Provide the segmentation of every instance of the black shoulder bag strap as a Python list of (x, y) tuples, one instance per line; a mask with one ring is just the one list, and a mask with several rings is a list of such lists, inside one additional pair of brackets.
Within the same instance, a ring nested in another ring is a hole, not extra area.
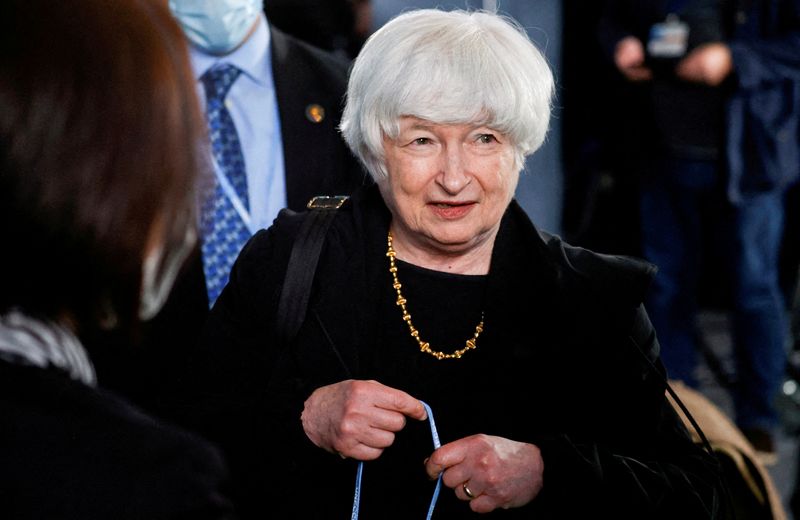
[(346, 203), (349, 197), (345, 196), (318, 196), (311, 199), (307, 205), (308, 211), (300, 227), (291, 252), (277, 310), (277, 331), (280, 339), (286, 344), (293, 340), (305, 319), (313, 280), (325, 237), (338, 209)]
[(705, 435), (690, 412), (671, 386), (668, 380), (656, 366), (656, 356), (651, 357), (645, 351), (642, 346), (652, 341), (652, 337), (655, 333), (649, 320), (646, 314), (642, 313), (637, 313), (628, 338), (632, 343), (643, 358), (647, 366), (664, 385), (667, 392), (674, 400), (681, 410), (686, 416), (693, 428), (699, 436), (701, 443), (710, 454), (714, 456), (713, 450)]
[[(686, 417), (697, 434), (703, 447), (721, 469), (721, 464), (709, 441), (696, 420), (671, 386), (668, 380), (656, 365), (657, 356), (649, 356), (642, 347), (653, 340), (654, 331), (649, 319), (645, 313), (637, 313), (631, 328), (628, 338), (644, 360), (646, 365), (664, 385), (666, 390)], [(721, 517), (721, 506), (716, 498), (712, 504), (712, 509), (710, 518), (715, 520)], [(733, 511), (732, 498), (726, 485), (724, 489), (724, 497), (731, 511)]]

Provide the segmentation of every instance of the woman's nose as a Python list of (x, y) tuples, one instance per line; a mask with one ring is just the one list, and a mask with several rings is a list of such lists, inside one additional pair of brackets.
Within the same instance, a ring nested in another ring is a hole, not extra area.
[(463, 152), (457, 148), (448, 148), (444, 153), (443, 164), (440, 174), (437, 178), (438, 182), (447, 193), (452, 194), (458, 194), (470, 181), (470, 177), (467, 171), (468, 166), (465, 162), (465, 158)]

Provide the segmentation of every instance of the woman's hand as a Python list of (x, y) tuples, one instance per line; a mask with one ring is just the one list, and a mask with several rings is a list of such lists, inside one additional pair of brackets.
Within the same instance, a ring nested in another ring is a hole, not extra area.
[(306, 400), (301, 418), (305, 433), (314, 444), (330, 452), (360, 460), (372, 460), (378, 458), (386, 447), (394, 442), (395, 434), (405, 426), (407, 416), (419, 420), (427, 419), (427, 415), (421, 402), (408, 394), (373, 381), (348, 380), (319, 388)]
[(426, 463), (426, 471), (431, 478), (435, 478), (443, 471), (443, 483), (454, 490), (459, 499), (470, 501), (470, 508), (476, 513), (486, 513), (498, 508), (506, 509), (525, 505), (537, 496), (543, 485), (543, 461), (539, 448), (532, 444), (522, 443), (499, 437), (480, 434), (457, 440), (443, 446), (434, 452)]

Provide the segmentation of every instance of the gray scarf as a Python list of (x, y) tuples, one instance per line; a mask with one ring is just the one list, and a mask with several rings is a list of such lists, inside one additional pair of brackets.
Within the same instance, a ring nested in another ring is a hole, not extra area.
[(90, 386), (96, 386), (96, 378), (93, 366), (85, 350), (76, 336), (67, 328), (56, 323), (42, 321), (28, 316), (18, 311), (13, 311), (0, 316), (0, 359), (12, 363), (43, 368), (53, 367), (64, 371), (73, 379)]

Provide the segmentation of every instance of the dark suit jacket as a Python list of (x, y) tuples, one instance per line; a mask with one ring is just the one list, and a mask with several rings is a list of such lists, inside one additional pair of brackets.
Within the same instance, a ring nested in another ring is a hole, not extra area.
[(232, 507), (225, 495), (226, 472), (219, 452), (194, 435), (159, 423), (110, 393), (72, 380), (63, 372), (0, 362), (0, 485), (2, 500), (0, 516), (13, 519), (136, 520), (144, 519), (157, 520), (220, 520), (233, 518)]
[[(330, 54), (307, 44), (271, 27), (271, 55), (283, 142), (288, 208), (302, 210), (311, 197), (321, 194), (347, 194), (363, 183), (368, 183), (367, 177), (346, 146), (337, 129), (342, 114), (349, 64)], [(95, 362), (100, 383), (116, 390), (153, 412), (158, 412), (163, 397), (171, 392), (175, 371), (189, 355), (208, 312), (208, 303), (199, 245), (190, 256), (165, 307), (156, 318), (142, 327), (139, 345), (132, 345), (123, 337), (84, 340)], [(307, 107), (312, 104), (321, 105), (325, 111), (325, 117), (317, 124), (306, 116)]]

